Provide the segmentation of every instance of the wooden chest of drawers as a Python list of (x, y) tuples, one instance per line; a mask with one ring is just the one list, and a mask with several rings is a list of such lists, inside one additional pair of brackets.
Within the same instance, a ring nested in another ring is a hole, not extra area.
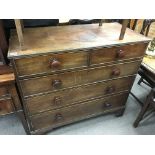
[(107, 113), (114, 113), (118, 116), (122, 115), (125, 109), (125, 106), (128, 95), (133, 83), (142, 59), (150, 39), (136, 33), (128, 29), (127, 30), (124, 40), (118, 40), (118, 36), (121, 28), (120, 24), (115, 23), (110, 24), (104, 24), (101, 28), (96, 24), (89, 25), (67, 26), (39, 28), (28, 28), (24, 30), (25, 49), (21, 51), (19, 48), (16, 34), (13, 30), (10, 41), (10, 45), (8, 57), (10, 58), (15, 72), (25, 114), (30, 134), (39, 134), (44, 133), (54, 128), (84, 119)]

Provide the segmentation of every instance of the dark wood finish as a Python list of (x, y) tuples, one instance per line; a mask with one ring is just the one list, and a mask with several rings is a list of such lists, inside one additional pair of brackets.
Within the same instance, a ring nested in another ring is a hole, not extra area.
[(121, 25), (117, 23), (105, 23), (101, 26), (98, 26), (98, 24), (75, 25), (63, 26), (52, 27), (28, 28), (24, 28), (24, 46), (26, 49), (21, 51), (20, 47), (19, 49), (19, 44), (17, 34), (15, 30), (12, 31), (11, 34), (9, 50), (8, 54), (9, 58), (14, 57), (22, 57), (27, 56), (40, 55), (64, 51), (72, 50), (87, 49), (110, 46), (114, 46), (126, 44), (130, 44), (142, 42), (148, 42), (152, 40), (142, 35), (138, 34), (127, 28), (126, 30), (126, 34), (123, 40), (119, 40), (118, 37), (120, 33), (121, 27)]
[[(7, 56), (8, 46), (6, 38), (4, 29), (2, 20), (0, 20), (0, 62), (1, 60), (3, 64), (6, 64), (7, 62)], [(1, 63), (0, 65), (2, 65)]]
[(16, 92), (15, 83), (15, 78), (13, 73), (8, 73), (10, 74), (6, 74), (0, 75), (0, 96), (1, 106), (2, 110), (4, 107), (4, 115), (6, 112), (6, 114), (15, 112), (15, 110), (21, 110), (21, 106), (18, 96)]
[[(91, 68), (83, 70), (71, 72), (65, 72), (60, 74), (56, 74), (47, 76), (37, 77), (29, 79), (21, 80), (20, 82), (24, 96), (32, 95), (34, 94), (52, 91), (58, 90), (83, 84), (85, 84), (100, 81), (110, 79), (127, 76), (136, 74), (139, 67), (141, 63), (141, 60), (137, 60), (139, 61), (135, 61), (126, 63), (115, 64), (117, 65), (102, 66), (94, 68)], [(33, 88), (32, 86), (33, 84)]]
[(4, 96), (8, 95), (8, 91), (7, 87), (3, 86), (4, 87), (0, 87), (0, 96)]
[(5, 74), (13, 73), (13, 70), (10, 66), (6, 65), (0, 65), (0, 75)]
[(2, 52), (1, 47), (0, 49), (0, 65), (2, 65), (6, 64), (5, 61), (5, 59)]
[(92, 59), (91, 60), (91, 64), (100, 64), (98, 63), (102, 64), (106, 62), (111, 62), (123, 60), (130, 59), (135, 59), (135, 58), (143, 56), (148, 44), (147, 43), (145, 44), (139, 44), (127, 45), (121, 46), (110, 48), (105, 48), (98, 50), (92, 52), (91, 55)]
[(12, 94), (10, 92), (10, 86), (13, 84), (14, 80), (14, 75), (15, 74), (12, 73), (8, 74), (0, 75), (0, 116), (12, 113), (15, 111), (14, 102), (13, 104)]
[(93, 98), (96, 98), (112, 94), (119, 93), (119, 92), (129, 90), (133, 82), (134, 77), (127, 77), (129, 78), (125, 78), (109, 81), (104, 82), (80, 87), (72, 89), (68, 89), (61, 91), (54, 92), (49, 94), (38, 96), (33, 97), (25, 99), (26, 106), (28, 110), (30, 115), (45, 111), (50, 109), (54, 109), (66, 106), (67, 105), (74, 104), (85, 100), (89, 100)]
[[(69, 53), (55, 54), (51, 54), (47, 56), (41, 56), (30, 58), (25, 58), (16, 60), (16, 66), (18, 70), (18, 73), (20, 77), (36, 74), (56, 72), (56, 71), (70, 69), (89, 66), (88, 65), (88, 60), (87, 52), (79, 52), (74, 53)], [(95, 64), (111, 62), (124, 60), (125, 59), (130, 59), (143, 56), (144, 53), (147, 46), (147, 42), (146, 44), (125, 45), (124, 46), (109, 48), (105, 48), (97, 50), (92, 51), (90, 61), (92, 65)], [(51, 66), (51, 61), (55, 60), (57, 64), (57, 67)]]
[[(54, 72), (60, 70), (71, 68), (75, 68), (83, 66), (87, 66), (87, 53), (81, 52), (79, 53), (74, 53), (52, 54), (45, 56), (40, 56), (31, 58), (25, 58), (16, 60), (16, 66), (18, 70), (18, 75), (21, 76), (40, 73), (45, 73), (50, 72), (48, 73)], [(53, 61), (54, 59), (57, 63), (57, 67), (54, 67), (52, 64), (51, 66), (51, 61)], [(59, 68), (58, 65), (58, 61), (59, 63)]]
[(10, 73), (0, 75), (0, 116), (9, 114), (16, 113), (19, 117), (21, 120), (25, 130), (28, 135), (29, 133), (29, 128), (27, 122), (27, 121), (23, 112), (23, 110), (19, 97), (17, 93), (17, 90), (15, 84), (15, 77), (13, 73), (12, 72)]
[(49, 127), (50, 126), (54, 128), (67, 123), (72, 122), (73, 122), (86, 118), (99, 115), (109, 111), (116, 108), (118, 109), (123, 106), (127, 99), (128, 95), (128, 93), (124, 94), (108, 97), (90, 101), (89, 102), (85, 102), (81, 104), (77, 104), (72, 106), (61, 109), (56, 110), (43, 113), (44, 114), (36, 115), (31, 117), (32, 124), (32, 128), (35, 130)]
[(116, 116), (122, 116), (125, 109), (125, 103), (134, 80), (141, 61), (150, 39), (138, 34), (127, 28), (126, 33), (123, 40), (119, 40), (118, 36), (120, 35), (121, 25), (116, 23), (107, 23), (100, 26), (97, 24), (52, 27), (36, 28), (24, 29), (24, 44), (25, 50), (19, 49), (17, 34), (13, 31), (11, 35), (9, 51), (8, 55), (11, 60), (16, 75), (17, 83), (23, 105), (25, 117), (30, 134), (38, 134), (46, 132), (53, 128), (91, 117), (106, 113), (115, 113)]

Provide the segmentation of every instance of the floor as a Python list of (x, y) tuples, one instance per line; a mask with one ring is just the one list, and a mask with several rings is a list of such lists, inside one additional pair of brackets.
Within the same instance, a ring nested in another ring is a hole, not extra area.
[[(136, 101), (132, 96), (129, 96), (127, 103), (126, 111), (122, 117), (118, 117), (118, 118), (113, 115), (107, 115), (94, 118), (76, 123), (69, 125), (56, 129), (49, 133), (47, 134), (52, 135), (154, 135), (155, 133), (155, 114), (152, 115), (141, 123), (138, 128), (134, 128), (132, 125), (139, 112), (140, 108), (140, 107)], [(3, 135), (22, 135), (26, 134), (19, 119), (14, 115), (8, 115), (10, 116), (1, 117), (0, 120), (0, 134)], [(137, 85), (137, 81), (139, 80), (139, 76), (137, 76), (134, 84), (132, 90), (142, 101), (144, 101), (147, 94), (149, 93), (150, 89), (149, 87), (143, 84), (141, 84), (141, 86)]]

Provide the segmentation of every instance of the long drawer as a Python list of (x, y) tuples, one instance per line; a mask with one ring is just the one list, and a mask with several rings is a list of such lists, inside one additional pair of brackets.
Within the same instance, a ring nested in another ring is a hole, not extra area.
[(15, 60), (15, 63), (17, 71), (18, 76), (21, 77), (45, 73), (49, 73), (62, 70), (77, 68), (82, 67), (86, 67), (89, 65), (99, 64), (102, 63), (118, 61), (133, 58), (139, 57), (143, 56), (145, 50), (147, 46), (147, 44), (142, 44), (138, 43), (140, 44), (128, 45), (124, 45), (116, 47), (108, 47), (97, 49), (89, 49), (89, 51), (77, 52), (70, 52), (55, 54), (51, 54), (47, 55), (30, 57), (18, 59)]
[(10, 114), (10, 113), (14, 112), (13, 103), (12, 104), (12, 99), (8, 97), (9, 98), (1, 98), (0, 101), (0, 115)]
[(138, 61), (127, 63), (122, 63), (115, 65), (104, 66), (95, 68), (90, 68), (90, 69), (72, 72), (66, 72), (61, 74), (57, 74), (46, 76), (41, 77), (37, 78), (33, 78), (24, 80), (21, 80), (20, 82), (24, 96), (32, 95), (34, 94), (52, 91), (74, 86), (84, 84), (100, 81), (114, 78), (119, 77), (136, 74), (141, 63), (141, 59), (140, 61)]
[(71, 68), (76, 68), (84, 66), (87, 66), (87, 53), (85, 52), (79, 52), (75, 53), (71, 53), (53, 54), (46, 55), (40, 56), (32, 57), (17, 59), (16, 58), (15, 62), (17, 69), (19, 77), (20, 76), (35, 75), (33, 74), (43, 73), (54, 72), (58, 70), (61, 70)]
[(79, 120), (88, 118), (94, 116), (99, 115), (106, 112), (113, 111), (123, 106), (124, 106), (128, 96), (128, 93), (124, 93), (126, 94), (119, 94), (119, 95), (102, 98), (86, 102), (63, 108), (47, 112), (37, 115), (32, 116), (31, 119), (31, 123), (33, 130), (36, 130), (44, 128), (53, 127), (53, 128), (58, 126), (66, 124), (77, 121)]
[(50, 109), (54, 109), (62, 107), (68, 105), (72, 104), (93, 98), (101, 97), (102, 96), (111, 94), (118, 93), (122, 91), (129, 90), (131, 87), (134, 79), (133, 75), (132, 77), (123, 78), (115, 80), (105, 81), (107, 82), (102, 82), (85, 86), (71, 89), (67, 89), (62, 91), (58, 91), (56, 92), (43, 95), (39, 96), (32, 97), (25, 99), (25, 101), (28, 111), (30, 115), (36, 114)]

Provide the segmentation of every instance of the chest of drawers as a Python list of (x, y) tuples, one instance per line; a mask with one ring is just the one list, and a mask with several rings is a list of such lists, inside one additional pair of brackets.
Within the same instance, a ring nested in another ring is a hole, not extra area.
[(97, 24), (53, 27), (37, 28), (28, 28), (24, 30), (25, 49), (21, 51), (19, 47), (16, 33), (13, 30), (10, 40), (10, 46), (8, 56), (11, 60), (16, 76), (17, 82), (21, 97), (27, 124), (28, 124), (30, 134), (39, 134), (44, 133), (54, 128), (81, 120), (107, 113), (114, 113), (118, 116), (122, 115), (125, 109), (126, 101), (142, 59), (150, 39), (136, 33), (128, 29), (127, 29), (124, 40), (118, 40), (121, 25), (114, 23), (108, 23), (99, 28)]

